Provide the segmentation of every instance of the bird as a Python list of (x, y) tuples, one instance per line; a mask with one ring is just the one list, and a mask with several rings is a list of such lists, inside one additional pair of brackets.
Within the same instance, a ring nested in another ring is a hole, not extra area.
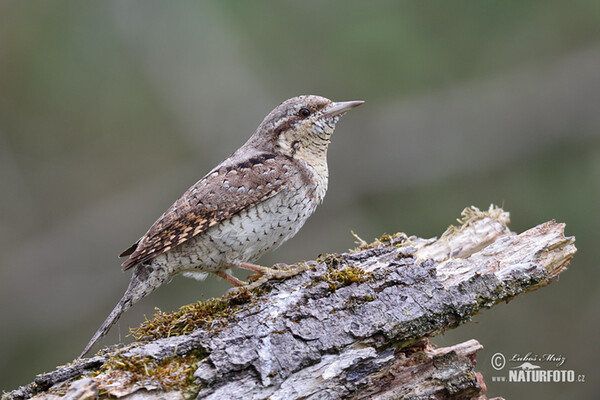
[(123, 271), (134, 269), (126, 292), (83, 350), (80, 359), (105, 335), (124, 312), (141, 299), (178, 274), (201, 280), (210, 272), (224, 279), (236, 287), (247, 284), (229, 273), (233, 267), (254, 271), (259, 277), (271, 273), (275, 269), (253, 264), (265, 253), (275, 249), (296, 234), (323, 199), (328, 185), (327, 150), (337, 122), (341, 116), (364, 101), (334, 102), (324, 97), (313, 95), (303, 95), (286, 100), (269, 113), (246, 143), (214, 168), (192, 186), (154, 222), (145, 234), (130, 247), (121, 253), (119, 257), (129, 257), (122, 263)]

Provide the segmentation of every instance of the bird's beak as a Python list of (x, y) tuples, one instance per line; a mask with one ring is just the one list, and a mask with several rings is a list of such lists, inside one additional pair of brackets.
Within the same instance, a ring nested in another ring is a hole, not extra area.
[(360, 100), (358, 101), (339, 102), (335, 102), (324, 112), (323, 116), (327, 117), (331, 117), (340, 115), (364, 103), (365, 102)]

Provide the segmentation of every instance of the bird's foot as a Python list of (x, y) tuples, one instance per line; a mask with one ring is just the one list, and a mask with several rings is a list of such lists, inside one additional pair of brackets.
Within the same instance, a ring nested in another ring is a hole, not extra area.
[[(217, 275), (225, 279), (236, 286), (249, 290), (251, 290), (258, 287), (272, 279), (281, 279), (291, 277), (300, 273), (308, 269), (310, 267), (303, 263), (299, 265), (289, 265), (281, 263), (276, 264), (271, 267), (267, 267), (245, 262), (239, 262), (232, 266), (244, 269), (256, 272), (256, 273), (248, 277), (248, 284), (241, 281), (229, 274), (227, 274), (223, 271), (219, 271)], [(238, 281), (243, 285), (237, 285)], [(228, 275), (227, 279), (224, 275)]]
[(242, 262), (238, 267), (244, 269), (250, 270), (257, 273), (249, 277), (250, 280), (263, 277), (268, 277), (268, 279), (278, 279), (290, 277), (295, 275), (307, 269), (304, 265), (291, 265), (280, 263), (275, 264), (271, 267), (266, 267), (253, 264), (249, 263)]
[(229, 273), (225, 271), (216, 271), (212, 273), (216, 274), (215, 275), (220, 277), (225, 280), (231, 284), (235, 287), (240, 287), (246, 285), (246, 282), (242, 281)]

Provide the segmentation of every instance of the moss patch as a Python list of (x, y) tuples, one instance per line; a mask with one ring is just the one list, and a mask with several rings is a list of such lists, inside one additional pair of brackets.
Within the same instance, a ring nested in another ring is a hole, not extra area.
[(338, 267), (344, 263), (344, 261), (343, 257), (339, 254), (326, 254), (324, 255), (320, 254), (316, 261), (320, 264), (325, 264), (329, 269)]
[(365, 250), (381, 248), (392, 246), (401, 247), (406, 244), (408, 238), (405, 233), (399, 232), (392, 235), (385, 233), (379, 238), (374, 241), (370, 243), (366, 243), (364, 240), (360, 239), (360, 245), (354, 249), (352, 249), (348, 252), (351, 254), (361, 251)]
[(372, 278), (372, 272), (366, 272), (362, 269), (354, 266), (350, 266), (345, 268), (339, 269), (329, 268), (323, 278), (329, 285), (330, 290), (334, 291), (342, 287), (347, 286), (353, 283), (362, 283)]
[(179, 390), (188, 393), (196, 392), (198, 387), (193, 376), (198, 362), (208, 355), (201, 351), (193, 351), (183, 356), (178, 356), (157, 360), (150, 357), (134, 357), (126, 358), (120, 355), (112, 357), (97, 371), (91, 377), (98, 383), (100, 397), (112, 395), (110, 387), (130, 387), (136, 385), (151, 387), (157, 387), (164, 391)]
[(140, 326), (130, 329), (131, 336), (138, 340), (146, 340), (183, 335), (193, 332), (197, 327), (206, 326), (216, 330), (226, 326), (230, 317), (238, 311), (242, 305), (250, 302), (256, 297), (266, 292), (265, 289), (258, 288), (251, 291), (242, 288), (236, 292), (226, 295), (222, 297), (199, 302), (183, 306), (177, 311), (173, 312), (164, 312), (158, 309), (151, 319), (146, 319)]

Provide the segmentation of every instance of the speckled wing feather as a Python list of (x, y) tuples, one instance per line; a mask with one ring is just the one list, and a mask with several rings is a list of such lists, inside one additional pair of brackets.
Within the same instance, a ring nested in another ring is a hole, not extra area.
[(228, 165), (220, 165), (189, 189), (155, 222), (144, 236), (119, 256), (130, 256), (122, 265), (124, 270), (149, 260), (188, 240), (224, 220), (228, 219), (244, 210), (273, 196), (282, 190), (284, 185), (281, 178), (289, 169), (292, 161), (286, 157), (266, 153)]

